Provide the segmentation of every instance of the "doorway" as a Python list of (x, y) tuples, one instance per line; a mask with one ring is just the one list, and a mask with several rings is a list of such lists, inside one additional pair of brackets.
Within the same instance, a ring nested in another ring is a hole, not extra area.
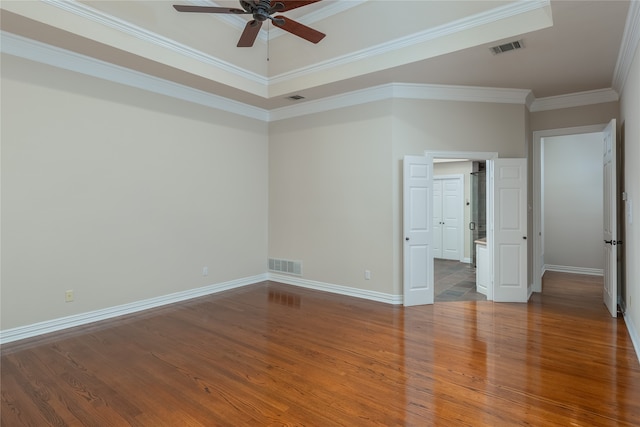
[[(570, 265), (577, 263), (570, 260), (562, 261), (556, 263), (547, 261), (554, 259), (552, 254), (545, 254), (545, 246), (549, 246), (545, 238), (547, 233), (552, 233), (552, 230), (545, 230), (550, 225), (545, 223), (545, 211), (550, 207), (544, 205), (547, 198), (546, 204), (550, 203), (544, 192), (545, 184), (545, 170), (544, 166), (545, 150), (545, 140), (550, 141), (558, 138), (594, 134), (601, 134), (605, 126), (599, 125), (587, 126), (534, 132), (533, 145), (533, 204), (534, 208), (533, 217), (533, 227), (534, 235), (532, 263), (533, 267), (532, 288), (533, 292), (542, 292), (542, 278), (545, 271), (562, 271), (572, 273), (597, 275), (602, 274), (600, 268), (577, 265)], [(598, 220), (597, 230), (601, 238), (602, 226), (602, 221)], [(576, 250), (563, 252), (575, 254)], [(598, 202), (598, 206), (602, 206), (601, 198)], [(555, 223), (552, 227), (559, 227)]]
[(468, 158), (488, 161), (487, 166), (490, 179), (487, 194), (487, 215), (490, 225), (486, 243), (488, 258), (485, 270), (490, 280), (487, 290), (487, 299), (502, 302), (527, 302), (531, 293), (527, 278), (527, 166), (525, 158), (498, 158), (497, 153), (477, 152), (427, 152), (423, 156), (405, 155), (403, 161), (403, 304), (407, 306), (434, 304), (434, 268), (432, 228), (433, 212), (433, 162), (435, 158)]
[[(434, 302), (467, 301), (480, 301), (487, 300), (487, 295), (477, 292), (475, 242), (480, 239), (486, 239), (486, 232), (487, 204), (488, 193), (484, 191), (486, 180), (479, 184), (479, 178), (484, 178), (485, 166), (486, 161), (497, 157), (497, 153), (453, 152), (449, 153), (438, 152), (433, 154), (433, 163), (434, 183), (439, 178), (458, 175), (462, 177), (463, 195), (459, 205), (462, 209), (463, 224), (459, 234), (460, 244), (460, 251), (458, 258), (439, 256), (434, 243)], [(438, 206), (434, 201), (434, 230), (436, 230), (438, 219), (436, 213)], [(434, 185), (434, 197), (438, 190)], [(484, 176), (479, 177), (480, 173)]]

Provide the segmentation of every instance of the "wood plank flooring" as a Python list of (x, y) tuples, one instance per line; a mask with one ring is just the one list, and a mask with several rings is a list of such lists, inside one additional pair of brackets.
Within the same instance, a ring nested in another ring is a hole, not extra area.
[(489, 302), (450, 302), (428, 306), (405, 308), (267, 282), (122, 318), (3, 346), (1, 364), (1, 426), (477, 426), (638, 426), (640, 422), (640, 367), (623, 320), (610, 318), (603, 304), (600, 278), (547, 272), (543, 294), (536, 294), (528, 304), (501, 304)]

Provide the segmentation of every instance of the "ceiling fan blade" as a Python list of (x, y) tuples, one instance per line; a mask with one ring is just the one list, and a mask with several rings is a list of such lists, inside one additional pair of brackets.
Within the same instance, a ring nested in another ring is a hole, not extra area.
[(304, 25), (298, 22), (286, 17), (282, 16), (276, 16), (273, 20), (274, 25), (282, 29), (306, 40), (313, 43), (317, 43), (322, 40), (325, 36), (325, 34)]
[(240, 38), (238, 42), (237, 47), (252, 47), (256, 39), (262, 25), (262, 21), (252, 20), (247, 23)]
[(322, 0), (309, 0), (305, 1), (289, 0), (275, 0), (271, 2), (274, 3), (282, 3), (285, 7), (281, 9), (277, 9), (277, 11), (286, 11), (290, 10), (311, 4)]
[(174, 9), (180, 12), (210, 13), (236, 14), (248, 14), (251, 12), (247, 12), (241, 9), (235, 8), (214, 7), (206, 6), (201, 6), (179, 5), (173, 5)]

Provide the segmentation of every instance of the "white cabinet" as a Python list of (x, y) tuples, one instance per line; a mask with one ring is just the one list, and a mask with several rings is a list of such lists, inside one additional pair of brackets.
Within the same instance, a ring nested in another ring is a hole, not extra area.
[(476, 267), (476, 291), (485, 295), (487, 295), (487, 291), (489, 284), (489, 255), (487, 247), (486, 242), (476, 241), (476, 254), (477, 258)]

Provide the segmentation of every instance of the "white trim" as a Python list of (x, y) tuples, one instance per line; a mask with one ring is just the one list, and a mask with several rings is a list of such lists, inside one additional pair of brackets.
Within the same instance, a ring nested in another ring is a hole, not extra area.
[(635, 326), (631, 317), (625, 312), (623, 316), (629, 334), (638, 360), (640, 363), (640, 336), (638, 330)]
[(575, 93), (536, 99), (530, 104), (530, 112), (536, 112), (583, 106), (611, 102), (619, 101), (619, 93), (609, 87), (605, 89), (601, 89)]
[(393, 83), (393, 98), (438, 100), (495, 103), (518, 104), (525, 105), (529, 96), (532, 92), (527, 89), (516, 89), (485, 87), (425, 84)]
[(46, 3), (66, 11), (104, 26), (109, 27), (140, 40), (147, 42), (201, 62), (210, 65), (264, 86), (268, 86), (268, 79), (263, 76), (192, 48), (188, 46), (113, 16), (73, 0), (40, 0)]
[(522, 14), (550, 7), (550, 0), (534, 0), (530, 1), (516, 1), (499, 7), (457, 20), (416, 33), (331, 59), (277, 75), (269, 79), (269, 84), (276, 84), (284, 82), (349, 64), (365, 59), (369, 59), (376, 56), (390, 53), (405, 48), (482, 26), (487, 25)]
[(265, 281), (268, 276), (264, 274), (254, 276), (188, 290), (116, 306), (36, 323), (28, 325), (0, 331), (0, 344), (3, 344), (52, 332), (83, 325), (145, 310), (179, 302)]
[(268, 273), (268, 280), (281, 283), (322, 291), (353, 297), (397, 305), (402, 304), (403, 300), (403, 295), (395, 295), (368, 290), (321, 282), (278, 274)]
[(634, 59), (635, 52), (640, 41), (640, 1), (630, 1), (629, 10), (627, 16), (625, 27), (612, 82), (612, 86), (618, 93), (622, 93), (627, 80), (630, 69)]
[(587, 275), (598, 276), (603, 276), (603, 269), (581, 267), (565, 266), (546, 264), (543, 267), (543, 274), (547, 271), (566, 273)]
[(464, 86), (425, 84), (390, 83), (328, 97), (303, 103), (270, 110), (269, 115), (269, 120), (274, 121), (286, 119), (369, 103), (387, 99), (415, 99), (497, 103), (520, 104), (524, 105), (531, 93), (529, 90)]
[(618, 95), (610, 89), (606, 89), (556, 97), (545, 98), (531, 102), (532, 96), (531, 90), (464, 86), (392, 83), (341, 94), (303, 103), (271, 110), (264, 109), (169, 81), (50, 45), (2, 31), (0, 31), (0, 50), (5, 53), (56, 67), (175, 98), (212, 108), (267, 122), (291, 118), (383, 100), (399, 98), (413, 99), (519, 104), (535, 107), (532, 111), (542, 111), (546, 109), (564, 108), (598, 102), (608, 102), (618, 99)]
[(0, 48), (1, 52), (41, 63), (136, 88), (217, 109), (264, 121), (268, 121), (268, 111), (246, 104), (149, 75), (133, 70), (63, 49), (9, 33), (0, 31)]

